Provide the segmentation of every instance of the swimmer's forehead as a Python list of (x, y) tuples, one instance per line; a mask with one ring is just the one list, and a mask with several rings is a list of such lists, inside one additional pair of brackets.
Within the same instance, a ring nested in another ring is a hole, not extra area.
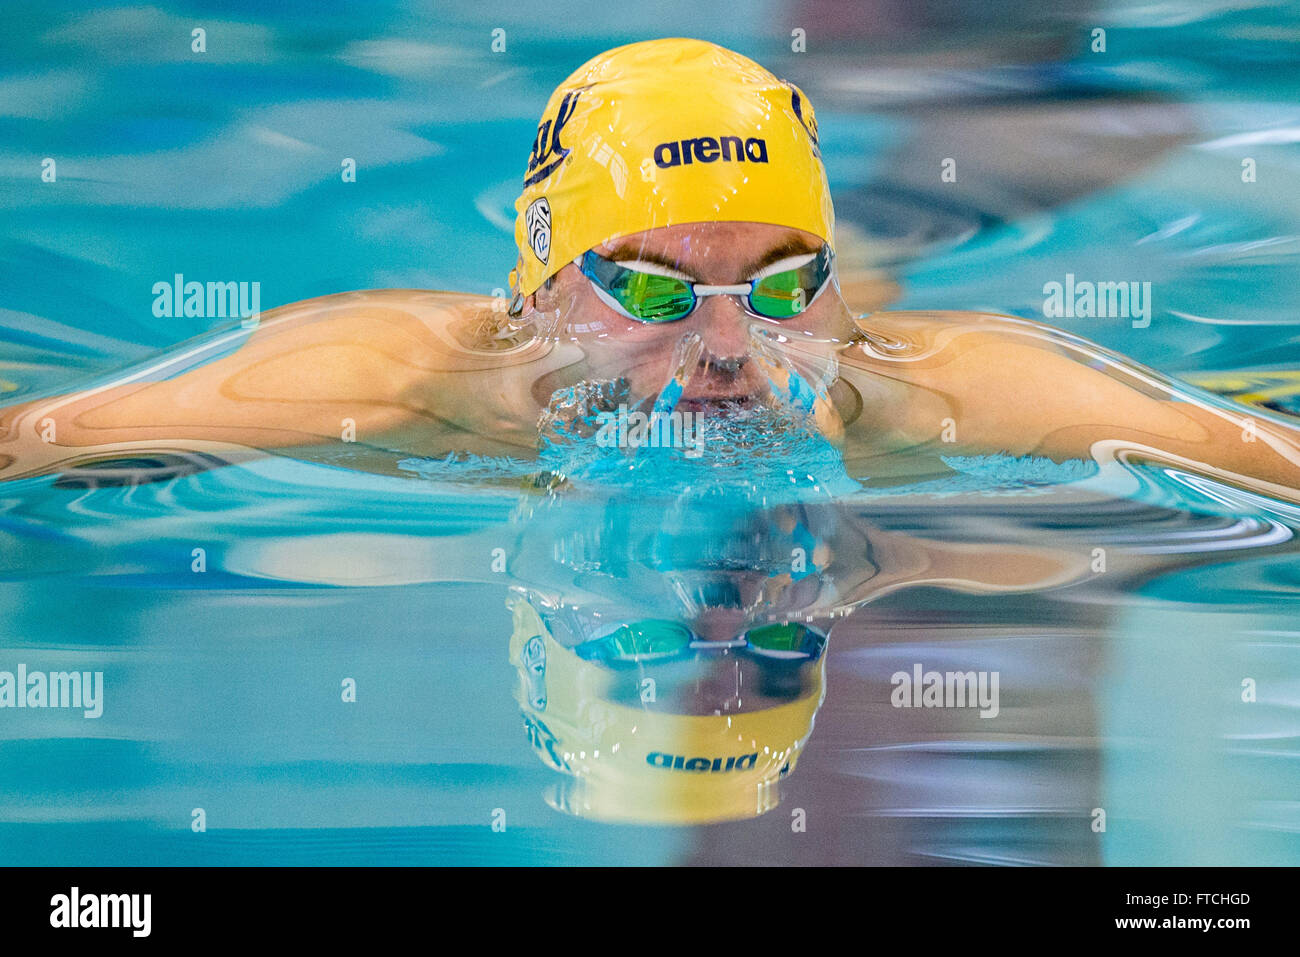
[(748, 223), (742, 224), (710, 224), (692, 229), (669, 227), (650, 230), (614, 239), (596, 247), (596, 252), (605, 258), (620, 262), (642, 262), (697, 275), (707, 272), (719, 272), (732, 276), (751, 276), (778, 261), (817, 252), (824, 243), (818, 236), (800, 230)]

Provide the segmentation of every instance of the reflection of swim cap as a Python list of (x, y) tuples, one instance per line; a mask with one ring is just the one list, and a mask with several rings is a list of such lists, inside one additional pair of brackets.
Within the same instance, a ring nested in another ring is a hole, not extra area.
[(691, 39), (662, 39), (618, 47), (587, 62), (553, 92), (539, 126), (516, 208), (517, 267), (510, 280), (516, 291), (528, 294), (575, 257), (612, 238), (675, 224), (703, 222), (756, 222), (801, 229), (832, 242), (833, 209), (817, 142), (817, 124), (810, 104), (802, 92), (747, 58), (713, 44)]
[(542, 761), (567, 775), (552, 805), (576, 815), (613, 821), (692, 824), (756, 817), (779, 804), (778, 782), (792, 771), (825, 694), (825, 654), (810, 668), (811, 688), (784, 704), (761, 710), (720, 715), (678, 714), (650, 703), (638, 708), (615, 702), (609, 694), (610, 671), (582, 659), (556, 641), (528, 600), (514, 595), (509, 602), (514, 616), (509, 656), (519, 675), (516, 692), (531, 742)]

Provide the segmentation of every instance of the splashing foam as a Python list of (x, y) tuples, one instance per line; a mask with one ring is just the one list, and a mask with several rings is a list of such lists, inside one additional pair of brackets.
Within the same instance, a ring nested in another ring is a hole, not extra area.
[(617, 380), (585, 381), (554, 393), (539, 423), (540, 455), (544, 467), (568, 477), (612, 485), (636, 485), (640, 490), (675, 493), (703, 484), (744, 487), (772, 493), (811, 493), (819, 497), (854, 490), (859, 486), (846, 475), (838, 449), (816, 430), (809, 415), (740, 398), (691, 402), (692, 441), (679, 444), (622, 446), (600, 440), (603, 425), (608, 436), (614, 416), (636, 412), (637, 406), (629, 406), (626, 380)]

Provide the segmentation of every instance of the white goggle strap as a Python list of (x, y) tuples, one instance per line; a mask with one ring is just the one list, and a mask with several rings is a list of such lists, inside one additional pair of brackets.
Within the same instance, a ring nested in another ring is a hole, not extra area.
[(744, 283), (746, 284), (725, 285), (692, 284), (696, 297), (719, 295), (728, 295), (747, 296), (752, 288), (753, 283)]

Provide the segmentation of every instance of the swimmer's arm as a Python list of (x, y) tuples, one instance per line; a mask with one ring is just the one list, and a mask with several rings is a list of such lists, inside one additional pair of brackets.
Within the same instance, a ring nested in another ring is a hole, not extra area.
[[(1300, 495), (1300, 430), (1255, 417), (1244, 406), (1239, 413), (1203, 403), (1160, 379), (1116, 378), (1071, 356), (1017, 344), (1003, 345), (1003, 375), (968, 379), (968, 395), (978, 394), (985, 412), (971, 417), (975, 441), (983, 446), (1000, 445), (1017, 454), (1039, 454), (1060, 461), (1069, 458), (1104, 458), (1129, 449), (1137, 458), (1172, 465), (1201, 466), (1264, 492), (1293, 499)], [(974, 367), (986, 366), (991, 357), (976, 349), (969, 358)]]
[[(988, 454), (1037, 455), (1057, 460), (1106, 458), (1117, 450), (1132, 449), (1138, 458), (1202, 468), (1267, 494), (1300, 501), (1300, 430), (1253, 416), (1244, 406), (1239, 413), (1204, 404), (1158, 377), (1144, 378), (1144, 370), (1117, 374), (1089, 355), (1022, 335), (978, 331), (958, 335), (931, 359), (918, 363), (848, 360), (849, 378), (868, 370), (876, 374), (862, 384), (863, 396), (878, 395), (903, 424), (893, 434), (894, 447), (924, 446), (945, 454)], [(868, 401), (863, 413), (873, 412)]]
[(232, 354), (165, 381), (127, 383), (0, 408), (0, 480), (48, 473), (74, 461), (147, 451), (200, 451), (231, 460), (265, 450), (340, 446), (346, 441), (421, 456), (466, 452), (489, 455), (528, 454), (527, 430), (513, 428), (508, 416), (484, 422), (484, 376), (458, 365), (408, 317), (377, 310), (300, 323), (267, 324)]

